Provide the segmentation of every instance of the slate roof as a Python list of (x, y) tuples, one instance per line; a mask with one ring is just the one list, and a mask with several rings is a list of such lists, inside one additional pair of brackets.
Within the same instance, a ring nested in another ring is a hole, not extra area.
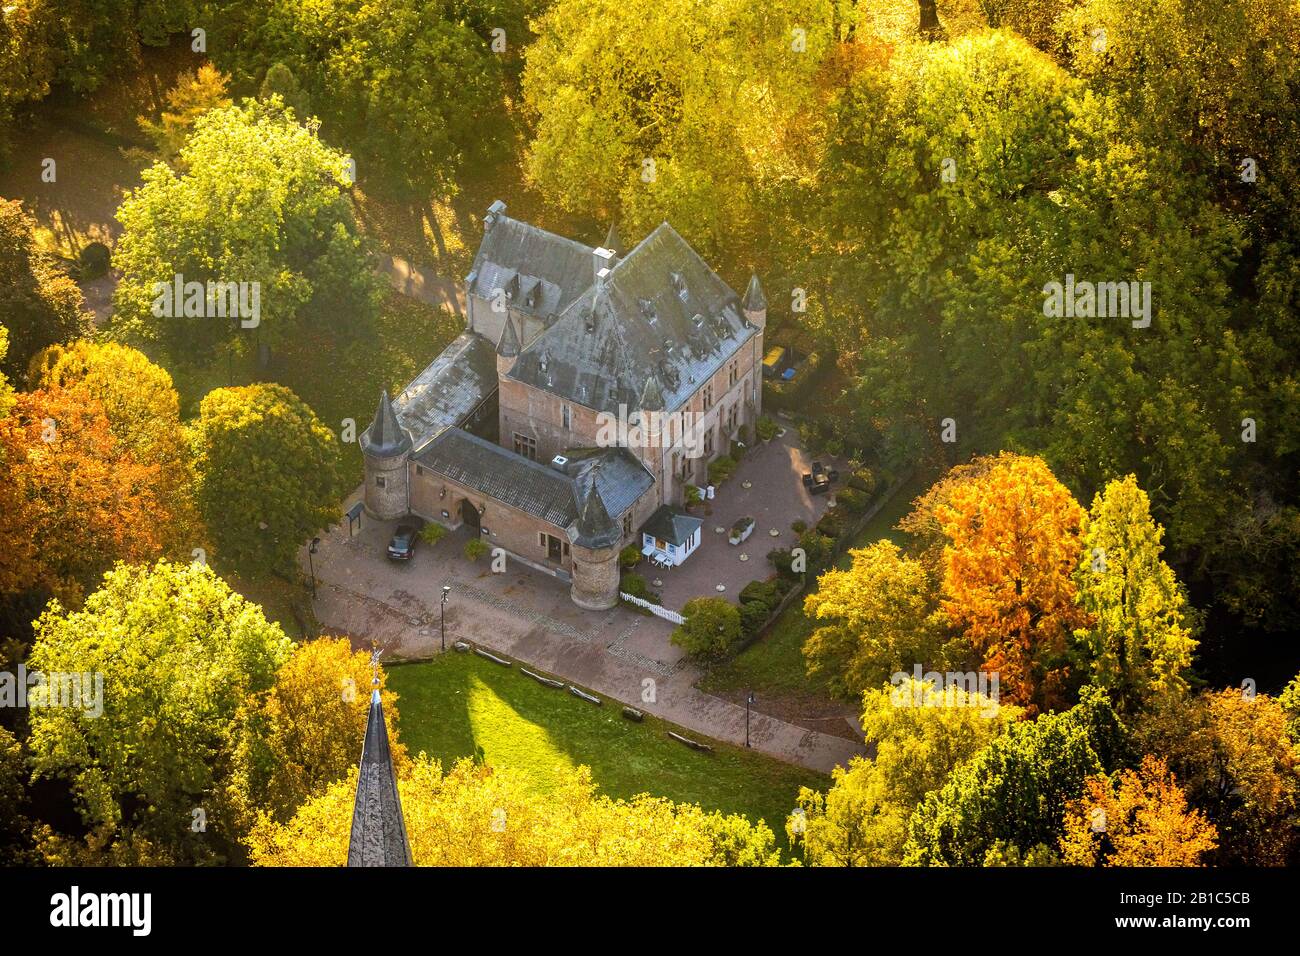
[(752, 273), (741, 307), (747, 312), (765, 311), (767, 307), (767, 301), (756, 273)]
[(359, 771), (348, 855), (348, 866), (411, 866), (412, 860), (404, 822), (379, 691), (375, 689), (372, 694)]
[(378, 457), (389, 457), (404, 453), (412, 448), (412, 438), (401, 425), (385, 389), (381, 394), (374, 419), (371, 424), (361, 436), (360, 443), (365, 453)]
[(668, 505), (662, 505), (651, 516), (642, 527), (641, 532), (676, 545), (684, 544), (703, 523), (701, 519)]
[(464, 332), (449, 344), (395, 399), (394, 408), (398, 420), (410, 434), (414, 447), (419, 447), (445, 426), (459, 426), (479, 405), (498, 388), (495, 350), (483, 337), (471, 332)]
[(657, 378), (665, 409), (674, 410), (712, 375), (757, 331), (742, 315), (739, 298), (667, 223), (663, 223), (615, 265), (602, 284), (589, 281), (589, 288), (547, 329), (521, 353), (509, 376), (595, 410), (617, 413), (620, 402), (635, 408), (652, 374)]
[(597, 463), (596, 480), (608, 515), (620, 515), (651, 487), (654, 478), (624, 449), (600, 449), (573, 464), (566, 473), (531, 460), (456, 427), (445, 429), (412, 456), (412, 460), (433, 472), (565, 530), (578, 521), (585, 495), (581, 487), (589, 480), (588, 471)]
[(467, 291), (487, 299), (493, 298), (498, 288), (509, 293), (512, 306), (545, 319), (559, 315), (593, 283), (595, 273), (592, 247), (580, 243), (506, 216), (504, 204), (495, 203), (484, 220), (484, 236), (466, 281)]
[(611, 518), (600, 493), (598, 478), (601, 468), (597, 465), (588, 471), (585, 482), (581, 485), (583, 498), (581, 510), (577, 523), (575, 543), (588, 548), (604, 548), (618, 543), (622, 538), (621, 530)]

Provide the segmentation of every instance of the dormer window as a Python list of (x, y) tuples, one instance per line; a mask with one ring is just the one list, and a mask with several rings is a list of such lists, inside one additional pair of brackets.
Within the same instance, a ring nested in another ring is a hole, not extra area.
[(688, 292), (683, 275), (677, 272), (671, 272), (671, 280), (673, 288), (678, 297), (685, 303), (688, 298)]

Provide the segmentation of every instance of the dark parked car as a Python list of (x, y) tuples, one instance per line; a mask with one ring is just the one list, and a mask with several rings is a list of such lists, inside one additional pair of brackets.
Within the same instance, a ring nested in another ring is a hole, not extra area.
[(399, 525), (395, 530), (388, 546), (387, 552), (389, 559), (405, 561), (411, 558), (423, 524), (419, 522), (408, 522)]

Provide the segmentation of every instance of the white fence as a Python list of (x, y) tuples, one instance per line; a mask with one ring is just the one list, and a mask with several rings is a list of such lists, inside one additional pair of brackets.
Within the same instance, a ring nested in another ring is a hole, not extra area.
[(654, 615), (679, 625), (684, 623), (684, 618), (680, 613), (653, 603), (625, 592), (620, 592), (620, 597), (630, 603), (650, 611)]

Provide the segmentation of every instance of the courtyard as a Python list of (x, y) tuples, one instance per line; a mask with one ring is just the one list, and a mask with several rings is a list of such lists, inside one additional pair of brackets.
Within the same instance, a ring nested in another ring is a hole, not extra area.
[[(741, 589), (751, 581), (767, 579), (775, 572), (766, 555), (773, 549), (796, 547), (798, 536), (790, 529), (793, 522), (801, 520), (811, 528), (828, 508), (838, 484), (826, 495), (811, 495), (802, 483), (801, 476), (810, 470), (813, 458), (800, 446), (796, 429), (786, 426), (784, 434), (756, 444), (740, 462), (733, 476), (717, 489), (713, 500), (696, 505), (691, 512), (704, 520), (701, 544), (680, 567), (660, 569), (644, 561), (636, 569), (661, 596), (663, 606), (679, 611), (689, 599), (700, 596), (721, 596), (735, 602)], [(747, 540), (737, 546), (729, 543), (731, 526), (745, 515), (755, 520), (755, 527)], [(823, 464), (847, 472), (845, 463), (822, 457)]]

